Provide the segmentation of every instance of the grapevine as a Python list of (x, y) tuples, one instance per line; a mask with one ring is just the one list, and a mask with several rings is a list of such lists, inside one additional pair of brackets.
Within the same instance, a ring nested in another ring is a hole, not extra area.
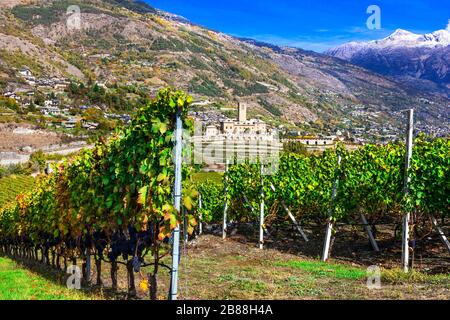
[[(66, 266), (67, 260), (75, 262), (77, 258), (85, 260), (93, 252), (98, 271), (101, 272), (101, 261), (112, 263), (111, 276), (114, 290), (117, 286), (117, 264), (124, 264), (128, 270), (130, 295), (135, 295), (134, 274), (143, 266), (153, 265), (154, 269), (149, 282), (154, 284), (159, 266), (167, 267), (160, 261), (168, 252), (166, 247), (171, 230), (183, 219), (172, 204), (172, 186), (174, 179), (172, 155), (175, 120), (176, 113), (180, 112), (186, 129), (191, 130), (193, 125), (187, 118), (188, 107), (193, 99), (182, 92), (166, 89), (160, 91), (149, 105), (140, 109), (130, 126), (118, 131), (106, 142), (103, 138), (91, 149), (82, 151), (76, 158), (58, 164), (54, 174), (40, 177), (35, 188), (32, 192), (18, 196), (17, 201), (0, 210), (0, 247), (4, 254), (22, 257), (38, 259), (38, 251), (42, 252), (40, 261), (60, 267), (62, 257)], [(196, 195), (195, 190), (185, 190), (183, 202), (188, 212), (189, 229), (191, 233), (196, 222), (192, 213)], [(151, 263), (144, 260), (149, 252), (154, 259)], [(190, 173), (184, 169), (185, 178)], [(150, 294), (156, 298), (156, 291)], [(156, 285), (150, 289), (156, 290)]]
[[(333, 179), (339, 179), (339, 185), (336, 200), (332, 203), (333, 220), (348, 222), (363, 213), (373, 221), (387, 216), (398, 221), (407, 209), (424, 218), (431, 214), (443, 217), (450, 215), (450, 140), (446, 138), (431, 139), (421, 134), (415, 140), (411, 168), (408, 173), (411, 178), (409, 195), (405, 197), (404, 188), (405, 167), (404, 162), (405, 146), (401, 143), (392, 143), (384, 145), (366, 145), (354, 151), (348, 151), (340, 145), (336, 150), (327, 150), (321, 154), (297, 154), (287, 152), (281, 155), (276, 174), (264, 176), (265, 199), (266, 213), (282, 199), (300, 221), (325, 221), (330, 208)], [(231, 166), (228, 173), (229, 178), (228, 199), (232, 210), (229, 214), (232, 219), (240, 221), (256, 221), (251, 212), (247, 209), (241, 195), (245, 194), (254, 207), (258, 207), (259, 199), (258, 191), (259, 181), (257, 164), (242, 163)], [(220, 207), (210, 214), (217, 218), (216, 222), (220, 222)], [(341, 166), (337, 168), (337, 152), (342, 156)], [(285, 216), (284, 210), (279, 206), (277, 214)], [(217, 199), (208, 201), (219, 202), (221, 194), (217, 194)], [(272, 183), (275, 187), (275, 192), (270, 188)]]

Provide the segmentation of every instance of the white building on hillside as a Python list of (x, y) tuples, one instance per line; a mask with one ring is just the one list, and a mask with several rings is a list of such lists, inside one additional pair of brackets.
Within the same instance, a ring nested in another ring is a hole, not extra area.
[(24, 77), (32, 77), (33, 75), (29, 68), (23, 67), (25, 68), (23, 68), (19, 70), (19, 74)]
[(251, 119), (247, 120), (247, 104), (243, 103), (239, 103), (238, 110), (238, 120), (229, 119), (222, 121), (220, 125), (221, 133), (231, 136), (236, 135), (250, 134), (259, 135), (265, 135), (268, 133), (266, 123), (259, 119)]
[(43, 115), (53, 115), (55, 116), (63, 114), (62, 113), (62, 109), (61, 111), (58, 107), (48, 106), (49, 107), (45, 106), (43, 107), (41, 107), (40, 110)]

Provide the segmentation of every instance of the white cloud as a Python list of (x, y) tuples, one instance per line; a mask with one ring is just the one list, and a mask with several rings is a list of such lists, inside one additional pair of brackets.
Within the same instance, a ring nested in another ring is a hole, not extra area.
[(447, 30), (450, 31), (450, 18), (448, 21)]

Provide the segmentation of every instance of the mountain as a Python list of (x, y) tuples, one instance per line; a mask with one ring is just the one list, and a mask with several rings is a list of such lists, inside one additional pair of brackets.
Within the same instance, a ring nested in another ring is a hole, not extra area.
[(380, 74), (390, 76), (409, 86), (419, 89), (436, 92), (449, 97), (450, 87), (450, 27), (444, 30), (440, 30), (427, 34), (416, 34), (405, 30), (399, 29), (389, 36), (381, 40), (377, 40), (368, 42), (350, 42), (329, 50), (325, 53), (331, 56), (342, 59), (376, 72)]
[[(25, 65), (38, 78), (65, 77), (82, 83), (101, 83), (111, 92), (120, 84), (137, 89), (126, 95), (132, 97), (138, 92), (153, 94), (161, 88), (169, 85), (189, 92), (202, 106), (195, 109), (218, 113), (223, 112), (232, 117), (229, 110), (241, 99), (250, 103), (249, 116), (258, 117), (270, 123), (313, 133), (334, 133), (338, 128), (344, 131), (359, 127), (370, 136), (397, 133), (403, 129), (404, 118), (399, 111), (412, 106), (417, 110), (418, 124), (425, 130), (447, 128), (449, 98), (415, 88), (340, 59), (300, 49), (276, 46), (247, 39), (239, 39), (192, 23), (186, 19), (154, 8), (143, 3), (130, 0), (58, 0), (35, 0), (28, 3), (17, 0), (16, 5), (0, 9), (0, 92), (13, 91), (41, 90), (26, 83), (17, 71)], [(79, 29), (68, 28), (66, 11), (69, 6), (76, 4), (81, 10)], [(431, 64), (447, 58), (444, 53)], [(64, 92), (61, 97), (71, 103)]]
[(157, 10), (145, 2), (144, 1), (134, 0), (106, 0), (106, 2), (120, 6), (121, 6), (132, 11), (143, 14), (153, 13), (157, 13)]

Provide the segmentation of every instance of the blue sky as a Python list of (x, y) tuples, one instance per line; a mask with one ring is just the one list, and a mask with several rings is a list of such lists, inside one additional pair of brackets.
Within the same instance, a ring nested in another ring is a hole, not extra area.
[[(215, 30), (239, 37), (247, 37), (280, 45), (288, 45), (321, 52), (328, 48), (350, 41), (370, 40), (383, 38), (399, 28), (419, 33), (425, 33), (446, 28), (450, 17), (450, 0), (444, 0), (306, 0), (144, 0), (151, 5), (157, 8), (186, 17), (193, 22)], [(381, 30), (371, 30), (367, 28), (366, 22), (370, 15), (365, 12), (370, 5), (378, 5), (381, 11)]]

